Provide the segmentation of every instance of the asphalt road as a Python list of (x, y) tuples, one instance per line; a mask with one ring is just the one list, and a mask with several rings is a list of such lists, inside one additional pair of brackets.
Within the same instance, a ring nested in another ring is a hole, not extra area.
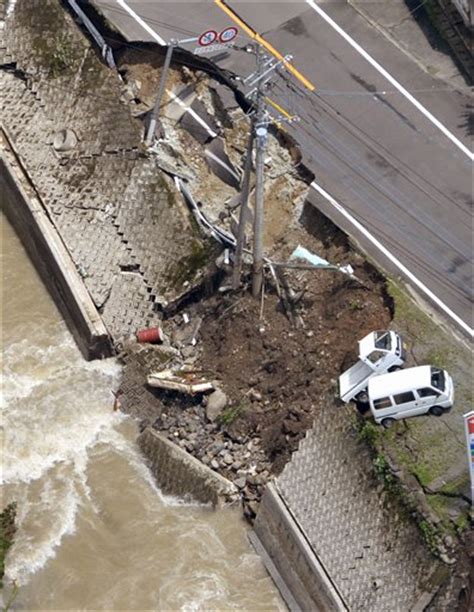
[[(306, 2), (230, 2), (242, 17), (283, 53), (291, 53), (296, 67), (318, 87), (315, 93), (308, 92), (293, 78), (277, 79), (271, 97), (300, 116), (300, 122), (290, 127), (301, 146), (305, 162), (315, 175), (315, 189), (311, 190), (310, 200), (352, 235), (384, 267), (408, 280), (422, 296), (429, 299), (457, 329), (469, 334), (472, 323), (472, 159), (465, 149), (471, 147), (467, 119), (471, 101), (467, 94), (450, 89), (444, 82), (430, 76), (370, 26), (350, 5), (340, 2), (325, 2), (320, 5), (329, 16), (428, 110), (425, 114), (357, 51)], [(144, 0), (94, 0), (110, 21), (130, 40), (154, 40), (162, 44), (172, 38), (181, 39), (200, 34), (207, 29), (221, 30), (232, 23), (212, 2), (148, 2)], [(243, 76), (253, 69), (254, 58), (240, 50), (214, 54), (218, 64)], [(235, 43), (244, 46), (250, 39), (240, 34)]]

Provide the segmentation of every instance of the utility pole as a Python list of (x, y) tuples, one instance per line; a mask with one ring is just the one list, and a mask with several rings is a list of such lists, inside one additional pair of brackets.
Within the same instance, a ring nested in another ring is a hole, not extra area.
[(264, 159), (268, 132), (266, 116), (265, 94), (264, 93), (265, 82), (263, 78), (262, 71), (263, 59), (260, 47), (257, 47), (257, 71), (259, 78), (257, 89), (257, 106), (255, 124), (256, 152), (256, 178), (254, 224), (253, 261), (252, 288), (252, 293), (253, 297), (257, 297), (261, 294), (263, 279), (263, 247), (264, 225)]
[(241, 192), (241, 197), (239, 221), (238, 231), (234, 261), (233, 277), (232, 286), (234, 290), (238, 289), (240, 283), (242, 263), (243, 251), (245, 239), (245, 227), (247, 219), (248, 203), (251, 182), (252, 162), (254, 139), (254, 132), (255, 126), (253, 120), (249, 134), (247, 148)]

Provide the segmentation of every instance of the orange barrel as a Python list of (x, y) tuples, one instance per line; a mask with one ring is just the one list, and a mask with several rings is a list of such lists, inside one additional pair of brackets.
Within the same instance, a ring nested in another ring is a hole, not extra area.
[(137, 341), (140, 343), (155, 343), (163, 341), (163, 336), (161, 328), (149, 328), (141, 330), (136, 333)]

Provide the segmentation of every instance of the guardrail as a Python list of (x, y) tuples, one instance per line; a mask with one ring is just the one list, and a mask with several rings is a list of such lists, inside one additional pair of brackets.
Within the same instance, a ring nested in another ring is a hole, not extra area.
[(69, 5), (77, 16), (79, 20), (87, 30), (100, 48), (102, 56), (110, 68), (116, 68), (116, 66), (111, 47), (108, 45), (103, 37), (91, 21), (77, 3), (76, 0), (68, 0)]

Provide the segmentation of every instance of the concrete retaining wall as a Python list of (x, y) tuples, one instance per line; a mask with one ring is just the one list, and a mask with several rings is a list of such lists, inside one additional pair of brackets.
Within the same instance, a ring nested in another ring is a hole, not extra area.
[(201, 503), (210, 503), (215, 506), (225, 503), (236, 503), (239, 498), (238, 490), (232, 483), (215, 472), (151, 428), (147, 428), (138, 438), (138, 443), (142, 451), (149, 461), (150, 467), (159, 487), (164, 494), (173, 495), (185, 498), (189, 497)]
[(272, 576), (288, 606), (292, 612), (301, 610), (315, 612), (346, 611), (348, 608), (323, 567), (310, 547), (304, 534), (286, 506), (275, 485), (269, 484), (266, 488), (254, 526), (254, 530), (250, 538)]
[(67, 323), (77, 343), (86, 359), (100, 358), (112, 355), (113, 351), (109, 335), (87, 291), (65, 246), (32, 187), (4, 131), (0, 129), (0, 205), (19, 236), (32, 261)]

